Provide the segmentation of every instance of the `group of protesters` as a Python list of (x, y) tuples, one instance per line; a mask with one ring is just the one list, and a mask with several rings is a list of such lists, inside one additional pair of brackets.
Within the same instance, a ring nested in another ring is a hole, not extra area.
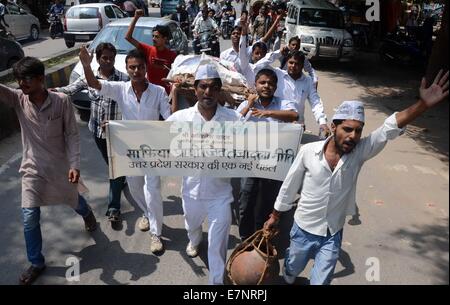
[[(388, 141), (401, 134), (406, 125), (422, 113), (448, 96), (448, 73), (439, 73), (429, 87), (422, 81), (419, 100), (411, 106), (388, 117), (382, 126), (361, 140), (361, 134), (365, 120), (363, 103), (359, 101), (344, 101), (338, 108), (329, 125), (324, 109), (324, 104), (317, 92), (318, 77), (308, 60), (300, 50), (300, 38), (294, 37), (274, 51), (269, 52), (267, 44), (284, 16), (278, 15), (265, 35), (256, 39), (253, 44), (248, 44), (248, 16), (244, 13), (232, 33), (232, 47), (222, 52), (220, 58), (232, 62), (256, 93), (251, 95), (235, 109), (228, 108), (218, 102), (223, 83), (214, 64), (200, 65), (195, 74), (194, 90), (197, 101), (192, 107), (181, 110), (175, 101), (169, 102), (169, 92), (178, 90), (178, 83), (170, 85), (163, 81), (176, 57), (175, 53), (167, 48), (170, 31), (161, 25), (153, 28), (153, 46), (133, 38), (134, 25), (144, 13), (137, 9), (126, 36), (127, 40), (136, 47), (126, 55), (126, 74), (114, 69), (116, 50), (111, 43), (101, 43), (91, 54), (85, 46), (81, 47), (79, 55), (85, 74), (66, 87), (46, 89), (44, 65), (36, 58), (26, 57), (15, 64), (13, 70), (20, 89), (12, 89), (0, 84), (0, 102), (15, 109), (18, 116), (22, 132), (23, 156), (20, 171), (22, 175), (22, 210), (27, 256), (31, 266), (20, 275), (20, 284), (30, 284), (40, 276), (45, 269), (40, 226), (40, 206), (68, 204), (83, 218), (86, 230), (91, 232), (96, 229), (97, 221), (91, 208), (78, 190), (83, 185), (80, 175), (80, 142), (78, 128), (69, 96), (87, 88), (91, 102), (91, 114), (88, 126), (105, 162), (108, 163), (105, 126), (111, 120), (156, 120), (198, 122), (219, 121), (256, 121), (289, 122), (303, 126), (305, 103), (308, 98), (316, 121), (325, 136), (324, 140), (302, 145), (284, 182), (259, 178), (242, 178), (239, 197), (239, 234), (243, 241), (259, 229), (272, 230), (277, 226), (281, 213), (290, 209), (298, 192), (300, 196), (291, 233), (291, 243), (287, 253), (282, 273), (286, 282), (293, 283), (311, 257), (316, 261), (311, 274), (311, 284), (329, 284), (339, 255), (345, 216), (354, 214), (357, 177), (363, 163), (380, 152)], [(208, 219), (208, 250), (209, 284), (223, 284), (228, 243), (232, 219), (231, 204), (234, 200), (230, 179), (200, 176), (191, 176), (182, 178), (182, 204), (188, 240), (185, 253), (190, 257), (197, 257), (202, 239), (202, 223)], [(164, 250), (163, 209), (160, 176), (146, 175), (142, 177), (121, 177), (109, 180), (110, 185), (106, 215), (114, 230), (121, 221), (121, 194), (127, 184), (133, 198), (144, 214), (137, 223), (140, 230), (150, 232), (150, 252), (159, 254)], [(100, 67), (95, 71), (90, 67), (94, 56)]]

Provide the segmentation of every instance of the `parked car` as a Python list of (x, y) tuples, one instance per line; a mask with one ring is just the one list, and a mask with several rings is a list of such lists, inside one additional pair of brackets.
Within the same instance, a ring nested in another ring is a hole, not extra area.
[(287, 31), (286, 42), (293, 36), (297, 36), (301, 38), (301, 51), (308, 55), (309, 54), (313, 57), (336, 59), (342, 61), (347, 61), (352, 59), (354, 54), (352, 35), (345, 29), (344, 18), (342, 12), (332, 4), (327, 1), (313, 0), (296, 0), (288, 2), (288, 12), (286, 20), (286, 27)]
[(114, 4), (108, 3), (90, 3), (80, 5), (72, 6), (66, 13), (64, 21), (64, 39), (67, 47), (72, 48), (76, 42), (85, 42), (93, 40), (100, 30), (107, 24), (118, 19), (124, 18), (128, 15)]
[(13, 64), (25, 56), (22, 48), (20, 44), (15, 40), (13, 36), (10, 35), (5, 31), (0, 30), (0, 71), (2, 71), (11, 68)]
[(23, 8), (16, 4), (11, 1), (8, 1), (6, 6), (5, 19), (6, 22), (9, 26), (8, 30), (14, 35), (17, 40), (30, 39), (35, 40), (39, 39), (40, 29), (40, 23), (37, 17), (28, 12)]
[[(97, 46), (103, 42), (109, 42), (113, 44), (117, 50), (117, 54), (115, 60), (115, 68), (127, 74), (125, 63), (125, 58), (127, 53), (135, 47), (124, 39), (132, 18), (125, 18), (107, 24), (98, 34), (89, 46), (89, 51), (94, 51)], [(136, 40), (141, 41), (152, 46), (152, 29), (157, 25), (164, 25), (169, 27), (172, 34), (169, 47), (179, 54), (188, 54), (188, 39), (176, 22), (165, 18), (141, 17), (137, 23), (133, 35)], [(80, 113), (90, 109), (90, 101), (86, 91), (81, 91), (71, 97), (73, 105), (80, 110)], [(70, 78), (70, 83), (74, 82), (79, 77), (84, 74), (82, 65), (79, 61), (71, 73)], [(91, 65), (94, 72), (98, 69), (98, 62), (94, 59)]]

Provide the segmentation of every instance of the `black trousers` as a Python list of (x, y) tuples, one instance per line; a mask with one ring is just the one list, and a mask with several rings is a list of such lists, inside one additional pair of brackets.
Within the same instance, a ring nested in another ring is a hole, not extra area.
[(239, 233), (242, 240), (243, 240), (249, 237), (256, 231), (262, 228), (265, 222), (267, 221), (270, 214), (273, 210), (274, 204), (282, 184), (282, 181), (259, 178), (241, 178), (241, 188), (239, 198)]

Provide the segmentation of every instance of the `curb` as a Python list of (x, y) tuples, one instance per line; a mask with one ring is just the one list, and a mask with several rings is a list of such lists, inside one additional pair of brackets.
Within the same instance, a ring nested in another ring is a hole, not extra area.
[[(53, 55), (49, 58), (44, 58), (40, 59), (44, 64), (46, 67), (46, 73), (47, 75), (47, 70), (49, 70), (54, 67), (47, 68), (53, 61), (57, 61), (63, 59), (67, 57), (67, 58), (75, 56), (79, 53), (79, 48), (73, 48), (75, 49), (65, 50), (57, 53)], [(11, 69), (5, 70), (0, 72), (0, 83), (4, 83), (13, 82), (14, 78), (12, 74), (12, 67)]]

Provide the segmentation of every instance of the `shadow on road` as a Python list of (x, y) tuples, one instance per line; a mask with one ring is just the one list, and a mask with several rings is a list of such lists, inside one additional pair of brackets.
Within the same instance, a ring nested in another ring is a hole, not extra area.
[[(377, 53), (365, 53), (361, 52), (351, 63), (341, 63), (326, 61), (316, 61), (312, 63), (316, 70), (330, 73), (334, 81), (343, 83), (350, 87), (364, 86), (365, 92), (360, 96), (355, 96), (354, 99), (359, 99), (365, 103), (366, 107), (378, 111), (387, 117), (396, 111), (402, 110), (417, 101), (421, 78), (426, 73), (415, 67), (408, 67), (385, 63), (380, 60)], [(448, 164), (449, 140), (449, 104), (447, 100), (428, 111), (409, 125), (406, 134), (415, 140), (428, 151), (434, 154)], [(320, 92), (320, 79), (319, 81), (319, 94)]]
[(423, 260), (428, 261), (435, 267), (431, 270), (423, 270), (423, 274), (428, 274), (429, 278), (434, 278), (434, 284), (444, 285), (449, 285), (449, 220), (448, 217), (444, 219), (441, 219), (439, 223), (423, 225), (416, 225), (406, 229), (400, 229), (392, 233), (396, 238), (410, 240), (410, 245), (417, 255), (421, 257)]

